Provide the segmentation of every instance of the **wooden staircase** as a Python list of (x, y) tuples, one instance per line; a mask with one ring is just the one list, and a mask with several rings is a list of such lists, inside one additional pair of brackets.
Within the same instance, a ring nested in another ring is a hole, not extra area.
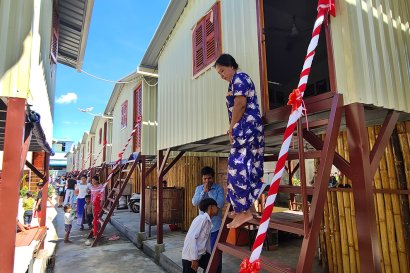
[[(284, 273), (296, 272), (301, 273), (311, 272), (314, 257), (322, 219), (330, 174), (333, 162), (341, 159), (335, 157), (335, 151), (337, 143), (337, 138), (342, 118), (343, 102), (341, 95), (335, 94), (331, 101), (329, 117), (309, 124), (310, 132), (303, 128), (302, 120), (298, 122), (298, 134), (297, 138), (299, 150), (297, 154), (289, 157), (291, 159), (299, 159), (299, 165), (301, 180), (301, 187), (289, 186), (279, 187), (279, 192), (298, 193), (302, 195), (303, 201), (303, 223), (290, 222), (282, 219), (276, 220), (271, 219), (269, 223), (269, 228), (275, 229), (303, 236), (303, 240), (298, 262), (297, 267), (293, 268), (280, 261), (276, 261), (271, 258), (267, 258), (261, 255), (260, 260), (261, 268), (269, 272)], [(229, 205), (222, 220), (222, 225), (220, 230), (207, 268), (205, 272), (209, 273), (216, 272), (222, 252), (236, 257), (242, 260), (250, 257), (251, 252), (244, 248), (236, 246), (227, 242), (229, 230), (226, 226), (231, 220), (229, 215), (230, 205)], [(314, 187), (307, 187), (306, 183), (305, 168), (305, 158), (320, 158), (320, 161)], [(322, 128), (326, 128), (326, 134), (323, 142), (313, 131)], [(304, 139), (317, 149), (315, 151), (305, 151)], [(252, 224), (258, 226), (261, 220), (256, 217), (244, 225)], [(312, 195), (312, 199), (310, 210), (307, 201), (307, 195)], [(320, 142), (320, 146), (318, 143), (312, 144), (315, 141)]]
[[(124, 164), (119, 167), (118, 171), (116, 176), (113, 175), (114, 183), (106, 198), (101, 211), (98, 217), (99, 219), (98, 223), (100, 224), (97, 235), (92, 242), (91, 247), (94, 247), (101, 238), (106, 227), (114, 211), (118, 205), (119, 200), (131, 177), (134, 171), (140, 160), (140, 153), (136, 154), (135, 159), (129, 160)], [(91, 230), (87, 238), (92, 238), (94, 232)], [(103, 218), (105, 212), (106, 214), (105, 218)]]

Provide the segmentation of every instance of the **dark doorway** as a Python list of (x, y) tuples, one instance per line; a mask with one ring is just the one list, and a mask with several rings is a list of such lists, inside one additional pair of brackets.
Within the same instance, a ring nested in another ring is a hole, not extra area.
[[(263, 1), (264, 19), (264, 27), (263, 29), (265, 36), (267, 79), (269, 109), (277, 108), (287, 104), (289, 94), (297, 87), (313, 28), (317, 13), (317, 0), (290, 0), (286, 1), (278, 0)], [(325, 28), (323, 26), (305, 93), (304, 98), (313, 96), (330, 91), (328, 61), (325, 32)]]

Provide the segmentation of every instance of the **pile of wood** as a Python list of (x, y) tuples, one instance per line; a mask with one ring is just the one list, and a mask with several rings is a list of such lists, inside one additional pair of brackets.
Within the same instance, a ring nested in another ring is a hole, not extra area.
[[(410, 209), (409, 205), (410, 175), (410, 122), (398, 123), (384, 154), (374, 178), (374, 192), (377, 226), (381, 248), (382, 259), (381, 263), (383, 272), (404, 273), (410, 272), (409, 258), (410, 248)], [(328, 190), (320, 238), (320, 243), (322, 251), (322, 257), (330, 272), (360, 272), (359, 263), (358, 244), (353, 196), (350, 188), (334, 188)], [(347, 137), (346, 132), (341, 132), (338, 139), (337, 152), (349, 160), (348, 155)], [(372, 148), (380, 131), (380, 126), (368, 127), (369, 143)], [(343, 176), (342, 184), (352, 184), (347, 178)]]

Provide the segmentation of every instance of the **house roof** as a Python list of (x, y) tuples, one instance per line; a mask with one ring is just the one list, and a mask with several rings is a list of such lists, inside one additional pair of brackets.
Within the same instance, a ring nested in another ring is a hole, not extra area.
[(96, 132), (96, 131), (98, 124), (102, 117), (100, 116), (95, 116), (93, 120), (92, 125), (90, 130), (90, 134), (95, 134)]
[(106, 107), (105, 111), (104, 109), (104, 114), (108, 115), (112, 115), (113, 110), (120, 94), (122, 90), (126, 83), (125, 82), (135, 81), (135, 85), (141, 78), (142, 80), (143, 75), (138, 73), (138, 71), (134, 71), (128, 75), (118, 81), (115, 85)]
[(169, 36), (187, 4), (188, 0), (171, 0), (151, 41), (145, 53), (141, 62), (140, 67), (144, 69), (156, 69), (158, 65), (158, 58), (161, 50), (165, 44), (168, 37)]
[(58, 3), (59, 25), (58, 54), (58, 62), (77, 69), (77, 71), (81, 69), (84, 56), (90, 23), (94, 0), (59, 0)]
[(89, 134), (88, 132), (84, 132), (83, 135), (82, 139), (81, 144), (86, 144), (87, 139)]
[[(26, 113), (25, 130), (26, 135), (31, 131), (31, 137), (29, 147), (29, 151), (39, 152), (44, 151), (54, 156), (54, 152), (48, 143), (40, 122), (40, 115), (33, 111), (31, 111), (27, 105)], [(0, 151), (3, 151), (4, 147), (5, 133), (5, 128), (7, 115), (8, 97), (1, 97), (0, 100)]]

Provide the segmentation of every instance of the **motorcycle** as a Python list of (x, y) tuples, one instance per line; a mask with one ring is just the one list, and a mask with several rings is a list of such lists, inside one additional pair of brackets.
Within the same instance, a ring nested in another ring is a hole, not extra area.
[(129, 200), (128, 207), (135, 213), (139, 213), (140, 211), (140, 194), (136, 193), (132, 193), (132, 194)]

